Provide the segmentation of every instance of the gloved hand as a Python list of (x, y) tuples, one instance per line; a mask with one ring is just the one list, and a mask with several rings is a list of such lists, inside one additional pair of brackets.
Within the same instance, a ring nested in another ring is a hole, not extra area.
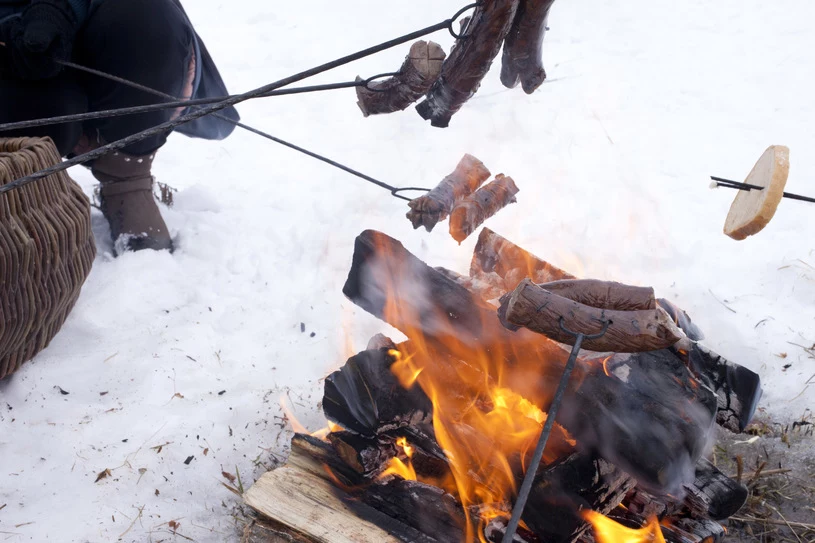
[(55, 76), (63, 69), (57, 60), (70, 60), (74, 40), (78, 27), (76, 15), (69, 3), (65, 0), (32, 0), (20, 17), (13, 17), (4, 22), (0, 30), (0, 41), (5, 42), (5, 47), (0, 47), (0, 53), (4, 58), (5, 69), (10, 71), (13, 76), (26, 80), (36, 80), (47, 79)]

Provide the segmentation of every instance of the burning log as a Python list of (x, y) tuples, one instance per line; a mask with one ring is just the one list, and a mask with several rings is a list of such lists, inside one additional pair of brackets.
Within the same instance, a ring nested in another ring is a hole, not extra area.
[(580, 515), (579, 510), (589, 508), (606, 515), (618, 507), (627, 494), (635, 486), (635, 480), (608, 462), (582, 453), (576, 453), (539, 471), (523, 519), (527, 526), (544, 541), (571, 542), (578, 541), (585, 532), (588, 526)]
[(379, 114), (390, 113), (403, 110), (416, 101), (429, 90), (441, 72), (443, 62), (446, 56), (444, 51), (438, 43), (421, 40), (416, 42), (411, 46), (410, 51), (399, 71), (392, 77), (384, 81), (371, 83), (368, 88), (363, 86), (357, 87), (358, 104), (364, 116)]
[(501, 74), (501, 81), (508, 88), (514, 88), (520, 82), (524, 91), (528, 94), (532, 93), (546, 80), (546, 74), (542, 61), (542, 47), (546, 30), (547, 17), (554, 0), (521, 0), (511, 28), (505, 40)]
[(762, 394), (760, 375), (744, 367), (730, 362), (711, 350), (695, 342), (687, 355), (690, 368), (699, 375), (702, 380), (716, 392), (718, 399), (718, 406), (717, 423), (727, 429), (735, 433), (743, 432), (752, 419)]
[(494, 0), (478, 4), (466, 28), (465, 36), (456, 43), (443, 65), (441, 74), (427, 95), (426, 100), (417, 106), (417, 111), (425, 120), (429, 119), (434, 127), (447, 127), (451, 118), (476, 91), (498, 53), (505, 38), (508, 34), (518, 8), (518, 0)]
[(696, 478), (693, 484), (685, 486), (687, 493), (684, 503), (690, 515), (696, 518), (706, 518), (714, 520), (724, 520), (737, 513), (746, 502), (748, 495), (748, 489), (743, 485), (727, 476), (706, 459), (701, 459), (696, 468)]
[(581, 304), (596, 308), (622, 311), (655, 310), (656, 304), (653, 287), (637, 287), (615, 282), (592, 280), (587, 280), (563, 280), (543, 284), (539, 286), (554, 294)]
[(586, 339), (582, 348), (602, 352), (639, 352), (663, 349), (674, 345), (684, 336), (666, 312), (659, 308), (652, 310), (622, 311), (594, 308), (568, 299), (548, 291), (525, 278), (511, 295), (502, 302), (501, 313), (506, 323), (512, 326), (523, 326), (562, 343), (573, 345), (576, 338), (561, 329), (561, 318), (570, 330), (587, 334), (595, 334), (603, 328), (603, 322), (609, 322), (608, 332), (598, 339)]
[(327, 438), (337, 454), (344, 462), (358, 473), (367, 477), (374, 477), (385, 468), (389, 460), (397, 456), (396, 436), (381, 435), (376, 438), (368, 438), (346, 431), (330, 433)]
[(453, 238), (460, 243), (465, 239), (479, 226), (486, 220), (511, 203), (516, 202), (515, 196), (519, 191), (512, 178), (499, 174), (494, 181), (479, 189), (473, 194), (454, 207), (450, 217), (450, 233)]
[(406, 216), (412, 222), (414, 229), (424, 226), (428, 232), (433, 230), (436, 224), (449, 216), (455, 206), (475, 191), (485, 181), (489, 178), (490, 173), (483, 163), (471, 155), (465, 154), (454, 171), (443, 179), (436, 187), (426, 194), (409, 202), (410, 210)]

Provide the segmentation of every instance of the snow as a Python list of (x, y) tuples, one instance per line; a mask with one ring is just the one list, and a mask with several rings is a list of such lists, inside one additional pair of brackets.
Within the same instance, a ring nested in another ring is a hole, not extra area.
[[(475, 239), (458, 246), (442, 227), (431, 234), (410, 229), (403, 204), (381, 189), (253, 135), (239, 131), (223, 142), (194, 141), (175, 135), (155, 161), (157, 179), (178, 188), (175, 207), (164, 212), (179, 247), (175, 254), (145, 252), (113, 258), (104, 220), (93, 212), (100, 253), (74, 312), (49, 348), (0, 386), (0, 540), (16, 542), (185, 541), (238, 541), (233, 514), (238, 498), (221, 485), (223, 471), (240, 474), (246, 487), (283, 453), (289, 436), (281, 430), (281, 397), (312, 430), (320, 426), (321, 379), (376, 332), (394, 332), (345, 301), (341, 293), (356, 234), (367, 228), (384, 230), (433, 265), (466, 271)], [(513, 176), (521, 190), (518, 203), (489, 222), (488, 226), (542, 257), (579, 275), (649, 285), (688, 311), (707, 334), (710, 348), (761, 373), (766, 387), (762, 407), (779, 419), (797, 418), (815, 401), (815, 361), (803, 348), (815, 343), (815, 222), (810, 204), (785, 200), (771, 224), (757, 236), (737, 243), (721, 233), (733, 192), (708, 189), (710, 174), (742, 180), (768, 144), (785, 144), (791, 148), (790, 192), (815, 195), (815, 138), (812, 95), (815, 3), (795, 0), (770, 8), (756, 0), (669, 2), (574, 0), (555, 3), (544, 50), (550, 80), (532, 96), (499, 86), (497, 63), (478, 93), (445, 130), (433, 129), (413, 111), (364, 120), (351, 90), (259, 100), (239, 106), (244, 121), (397, 185), (434, 185), (468, 151), (493, 170)], [(451, 0), (421, 0), (387, 5), (357, 0), (297, 2), (199, 0), (186, 6), (232, 90), (241, 92), (449, 17), (462, 4)], [(405, 55), (408, 45), (318, 77), (308, 83), (340, 81), (393, 70)], [(93, 179), (81, 168), (71, 172), (90, 194)], [(452, 38), (440, 33), (433, 37), (448, 49)], [(106, 468), (112, 475), (94, 482)]]

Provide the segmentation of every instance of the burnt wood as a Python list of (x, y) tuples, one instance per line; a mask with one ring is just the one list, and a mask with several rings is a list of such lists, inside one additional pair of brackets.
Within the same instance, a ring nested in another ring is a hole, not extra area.
[(512, 293), (503, 300), (500, 313), (505, 324), (515, 327), (524, 327), (562, 343), (573, 345), (576, 338), (562, 330), (560, 324), (561, 318), (568, 329), (576, 333), (595, 334), (602, 330), (605, 322), (610, 323), (604, 336), (594, 339), (586, 339), (583, 344), (584, 349), (602, 352), (640, 352), (662, 349), (672, 346), (684, 336), (665, 311), (658, 308), (653, 310), (622, 311), (594, 308), (557, 295), (525, 278)]
[(476, 191), (481, 184), (489, 178), (490, 172), (481, 161), (469, 154), (465, 154), (452, 173), (448, 175), (435, 187), (426, 194), (413, 200), (408, 203), (410, 210), (406, 215), (416, 230), (423, 225), (427, 231), (431, 231), (437, 223), (447, 218), (455, 206)]
[(685, 486), (687, 493), (684, 503), (690, 515), (695, 518), (706, 518), (714, 520), (724, 520), (736, 514), (746, 502), (748, 495), (748, 488), (723, 473), (707, 459), (701, 459), (696, 466), (696, 477), (693, 483)]
[(668, 300), (660, 297), (657, 301), (657, 305), (666, 311), (678, 326), (685, 334), (688, 338), (694, 341), (699, 341), (705, 338), (704, 334), (692, 320), (686, 312)]
[(656, 310), (656, 303), (653, 287), (637, 287), (615, 282), (588, 279), (580, 280), (562, 280), (539, 285), (549, 292), (579, 303), (596, 308), (624, 311), (649, 310)]
[(418, 113), (436, 127), (447, 127), (452, 117), (471, 97), (477, 90), (489, 69), (512, 25), (518, 6), (518, 0), (492, 0), (479, 3), (466, 27), (463, 38), (457, 41), (443, 65), (441, 75), (428, 93), (426, 99), (417, 106)]
[(449, 230), (452, 237), (460, 243), (476, 230), (484, 221), (498, 213), (502, 209), (512, 203), (516, 202), (515, 196), (519, 191), (512, 178), (499, 173), (495, 180), (477, 190), (474, 194), (466, 198), (454, 208), (450, 216)]
[[(403, 110), (427, 93), (441, 72), (442, 64), (446, 55), (441, 46), (434, 42), (420, 40), (411, 45), (410, 51), (403, 64), (395, 75), (383, 81), (375, 81), (369, 84), (370, 89), (362, 85), (356, 88), (358, 104), (364, 116), (389, 113)], [(358, 76), (357, 81), (362, 81)]]
[(555, 0), (521, 0), (511, 28), (505, 40), (502, 62), (501, 81), (508, 88), (514, 88), (520, 82), (524, 91), (528, 94), (532, 93), (546, 80), (546, 74), (542, 60), (542, 50), (549, 10)]
[(330, 433), (327, 438), (334, 450), (343, 462), (360, 474), (369, 477), (373, 477), (384, 470), (389, 460), (397, 456), (396, 437), (387, 435), (380, 435), (375, 438), (368, 438), (346, 431)]

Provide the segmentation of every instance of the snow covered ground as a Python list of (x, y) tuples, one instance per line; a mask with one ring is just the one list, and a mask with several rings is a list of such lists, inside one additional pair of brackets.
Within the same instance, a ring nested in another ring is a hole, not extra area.
[[(104, 219), (95, 214), (100, 253), (73, 314), (49, 348), (0, 387), (0, 540), (45, 542), (237, 541), (232, 512), (238, 498), (221, 485), (223, 471), (240, 474), (246, 487), (283, 451), (288, 437), (281, 433), (281, 396), (307, 426), (320, 427), (321, 378), (345, 361), (348, 335), (357, 348), (386, 327), (346, 302), (341, 293), (356, 234), (369, 227), (386, 231), (430, 263), (466, 271), (475, 240), (457, 246), (443, 227), (430, 234), (410, 229), (403, 204), (379, 188), (240, 130), (222, 143), (202, 142), (174, 136), (155, 162), (158, 179), (179, 188), (174, 208), (164, 213), (180, 247), (174, 255), (144, 252), (112, 259)], [(765, 232), (740, 243), (721, 234), (733, 191), (708, 189), (709, 174), (742, 179), (768, 144), (785, 144), (791, 148), (790, 192), (815, 195), (815, 108), (812, 100), (815, 3), (793, 0), (769, 7), (758, 0), (628, 1), (561, 0), (553, 7), (544, 53), (550, 80), (532, 96), (500, 87), (497, 66), (447, 130), (433, 129), (412, 110), (386, 117), (362, 119), (352, 90), (254, 101), (239, 107), (246, 122), (327, 155), (396, 185), (434, 185), (466, 151), (480, 157), (493, 171), (511, 174), (521, 189), (519, 202), (487, 225), (540, 256), (580, 275), (649, 285), (684, 308), (708, 334), (707, 343), (722, 354), (761, 373), (766, 391), (762, 406), (778, 419), (799, 418), (815, 399), (815, 361), (804, 349), (815, 342), (815, 206), (786, 200)], [(449, 17), (463, 3), (450, 0), (424, 0), (386, 4), (362, 0), (297, 2), (199, 0), (186, 6), (232, 90), (240, 92)], [(315, 81), (341, 81), (396, 69), (407, 50), (406, 46), (319, 77)], [(72, 171), (90, 194), (93, 181), (84, 170)], [(434, 37), (448, 49), (452, 38), (441, 33)]]

